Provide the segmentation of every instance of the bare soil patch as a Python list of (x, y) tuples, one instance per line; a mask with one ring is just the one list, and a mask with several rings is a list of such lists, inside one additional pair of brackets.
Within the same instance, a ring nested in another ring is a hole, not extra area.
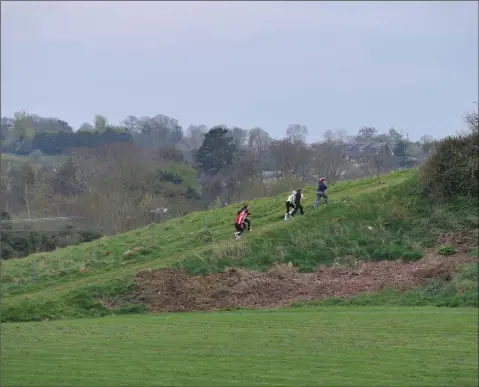
[(440, 245), (449, 245), (454, 247), (457, 252), (468, 252), (472, 246), (476, 245), (478, 237), (477, 232), (454, 232), (446, 233), (440, 236), (436, 242)]
[(361, 293), (382, 291), (387, 285), (399, 290), (405, 290), (421, 286), (429, 278), (450, 279), (455, 268), (459, 264), (478, 260), (462, 254), (446, 257), (435, 256), (429, 254), (418, 262), (406, 263), (392, 261), (370, 262), (363, 262), (353, 269), (330, 267), (322, 267), (312, 273), (298, 273), (296, 269), (290, 265), (278, 265), (263, 273), (234, 269), (230, 269), (225, 272), (202, 276), (189, 276), (177, 270), (167, 269), (139, 273), (136, 278), (137, 292), (135, 297), (138, 302), (144, 303), (151, 312), (207, 311), (228, 308), (242, 307), (257, 308), (271, 308), (283, 306), (298, 300), (309, 300), (333, 297), (350, 297)]

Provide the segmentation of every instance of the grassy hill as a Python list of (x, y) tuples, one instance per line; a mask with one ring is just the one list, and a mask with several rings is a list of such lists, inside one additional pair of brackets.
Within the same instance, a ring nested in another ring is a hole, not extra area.
[[(36, 255), (2, 262), (2, 323), (2, 363), (1, 384), (12, 386), (45, 385), (287, 385), (476, 386), (478, 377), (477, 308), (432, 308), (427, 306), (478, 306), (478, 262), (460, 264), (477, 255), (477, 201), (434, 202), (424, 196), (417, 172), (403, 170), (380, 178), (339, 183), (330, 187), (330, 204), (313, 212), (314, 187), (306, 187), (305, 214), (285, 223), (283, 217), (285, 194), (249, 202), (253, 229), (240, 241), (233, 240), (233, 222), (238, 205), (193, 214), (112, 237)], [(240, 309), (210, 313), (184, 313), (73, 319), (69, 318), (141, 312), (145, 311)], [(267, 305), (268, 310), (246, 310)], [(47, 321), (66, 317), (68, 321)], [(43, 322), (17, 323), (34, 320)]]
[[(265, 271), (276, 263), (290, 263), (303, 272), (315, 270), (319, 264), (329, 265), (352, 259), (368, 261), (395, 260), (409, 262), (421, 259), (427, 249), (435, 247), (439, 237), (453, 233), (466, 233), (477, 229), (477, 203), (463, 202), (437, 206), (421, 195), (420, 179), (415, 171), (401, 171), (376, 179), (367, 179), (336, 184), (329, 188), (330, 204), (314, 212), (311, 207), (314, 200), (315, 187), (305, 187), (305, 214), (287, 222), (283, 221), (285, 194), (249, 202), (253, 230), (245, 235), (242, 241), (234, 241), (232, 225), (238, 205), (193, 214), (112, 237), (106, 237), (93, 242), (8, 261), (2, 263), (2, 291), (4, 298), (1, 321), (24, 321), (135, 312), (144, 308), (131, 296), (135, 287), (134, 276), (139, 272), (172, 267), (189, 274), (217, 273), (232, 267)], [(475, 247), (470, 242), (467, 249)]]

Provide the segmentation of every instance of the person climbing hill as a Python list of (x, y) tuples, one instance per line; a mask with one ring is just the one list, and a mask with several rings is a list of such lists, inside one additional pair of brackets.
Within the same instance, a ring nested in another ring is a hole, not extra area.
[(294, 203), (295, 199), (296, 191), (292, 191), (292, 192), (288, 197), (286, 201), (286, 211), (285, 215), (284, 220), (287, 220), (290, 215), (290, 209), (294, 209), (295, 208)]
[(247, 227), (247, 231), (251, 231), (251, 223), (247, 216), (251, 215), (251, 213), (249, 211), (248, 205), (245, 205), (239, 210), (238, 215), (241, 211), (242, 212), (244, 213), (244, 217), (243, 221)]
[[(292, 191), (292, 193), (288, 198), (286, 204), (286, 209), (287, 209), (284, 220), (285, 219), (286, 220), (290, 217), (294, 217), (294, 216), (298, 210), (300, 211), (301, 215), (304, 215), (304, 210), (302, 204), (301, 206), (301, 201), (304, 197), (302, 188), (297, 190), (296, 191)], [(292, 208), (292, 210), (291, 211), (288, 209)]]
[(314, 204), (313, 203), (313, 208), (315, 211), (318, 205), (319, 205), (321, 197), (322, 198), (324, 198), (325, 203), (327, 206), (328, 202), (328, 196), (326, 193), (327, 187), (326, 182), (327, 184), (326, 178), (322, 177), (323, 178), (320, 178), (316, 194), (316, 200)]
[(293, 218), (298, 210), (300, 211), (301, 215), (304, 215), (304, 210), (302, 205), (301, 204), (301, 200), (304, 199), (303, 190), (304, 189), (298, 189), (294, 197), (294, 204), (295, 208), (290, 212), (290, 216)]
[(235, 223), (234, 225), (236, 230), (235, 234), (236, 240), (241, 239), (245, 226), (244, 222), (245, 216), (245, 212), (243, 211), (238, 211), (235, 221)]

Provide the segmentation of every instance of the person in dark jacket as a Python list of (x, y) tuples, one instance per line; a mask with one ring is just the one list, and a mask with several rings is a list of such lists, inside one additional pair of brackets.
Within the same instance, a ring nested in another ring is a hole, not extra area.
[(302, 207), (301, 203), (301, 199), (303, 199), (304, 198), (303, 191), (302, 189), (298, 189), (294, 197), (294, 205), (295, 207), (290, 214), (292, 218), (294, 216), (298, 210), (300, 211), (301, 215), (304, 215), (303, 205)]
[(316, 200), (314, 204), (313, 203), (313, 208), (315, 211), (318, 205), (319, 205), (321, 197), (322, 198), (324, 198), (325, 203), (327, 206), (328, 202), (328, 197), (326, 193), (327, 187), (326, 182), (326, 178), (322, 177), (323, 178), (320, 178), (316, 194)]

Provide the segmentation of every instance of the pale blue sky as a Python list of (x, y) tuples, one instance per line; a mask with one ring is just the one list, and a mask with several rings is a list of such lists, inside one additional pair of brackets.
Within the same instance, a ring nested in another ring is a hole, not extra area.
[(451, 134), (462, 126), (462, 114), (473, 109), (478, 98), (478, 5), (477, 1), (463, 2), (141, 2), (31, 2), (24, 1), (1, 3), (1, 115), (8, 116), (19, 110), (63, 119), (76, 128), (84, 121), (92, 122), (95, 114), (102, 114), (116, 124), (128, 115), (149, 116), (162, 113), (176, 118), (185, 128), (190, 124), (226, 124), (249, 128), (259, 125), (275, 137), (281, 137), (289, 123), (307, 124), (310, 133), (309, 140), (316, 140), (326, 129), (344, 129), (354, 134), (361, 126), (374, 126), (383, 131), (393, 125), (416, 139), (425, 134), (440, 136)]

